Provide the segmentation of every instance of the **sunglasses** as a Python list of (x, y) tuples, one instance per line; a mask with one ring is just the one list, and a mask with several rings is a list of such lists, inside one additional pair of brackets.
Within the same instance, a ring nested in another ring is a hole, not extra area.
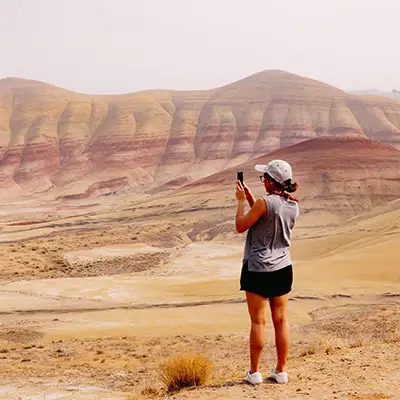
[(263, 183), (268, 179), (268, 176), (266, 175), (262, 175), (264, 176), (259, 176), (260, 181)]

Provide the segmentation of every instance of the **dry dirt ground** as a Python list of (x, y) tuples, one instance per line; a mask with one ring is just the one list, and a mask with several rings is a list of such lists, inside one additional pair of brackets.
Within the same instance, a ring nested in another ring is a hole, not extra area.
[[(160, 398), (189, 399), (239, 399), (248, 398), (283, 399), (400, 399), (400, 275), (398, 267), (400, 230), (400, 210), (398, 201), (345, 223), (321, 225), (321, 217), (314, 223), (311, 218), (299, 221), (293, 244), (295, 283), (289, 310), (292, 338), (289, 366), (290, 384), (282, 386), (268, 382), (252, 388), (242, 382), (248, 366), (248, 318), (243, 294), (237, 290), (244, 236), (233, 234), (232, 208), (218, 208), (206, 202), (198, 209), (189, 209), (185, 199), (172, 199), (167, 213), (163, 202), (124, 198), (104, 200), (102, 204), (97, 203), (40, 206), (34, 203), (3, 205), (0, 221), (0, 399), (129, 399)], [(209, 385), (167, 394), (159, 377), (160, 363), (184, 352), (206, 354), (216, 366)], [(274, 362), (273, 334), (268, 325), (268, 341), (262, 361), (262, 371), (266, 377)]]

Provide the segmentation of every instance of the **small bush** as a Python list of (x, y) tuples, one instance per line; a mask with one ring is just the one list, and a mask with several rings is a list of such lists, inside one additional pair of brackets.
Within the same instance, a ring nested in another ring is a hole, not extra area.
[(349, 342), (349, 348), (356, 348), (363, 347), (365, 344), (365, 340), (363, 338), (359, 337), (360, 338), (355, 338)]
[(308, 356), (313, 355), (317, 352), (317, 348), (316, 344), (312, 343), (307, 349), (302, 352), (301, 351), (300, 357), (304, 357)]
[(388, 337), (386, 337), (383, 341), (384, 343), (391, 344), (400, 342), (400, 335), (392, 335)]
[(141, 391), (141, 395), (144, 396), (146, 396), (146, 398), (150, 398), (159, 396), (160, 394), (160, 390), (156, 388), (152, 387), (146, 387)]
[(168, 391), (177, 391), (185, 387), (197, 386), (205, 384), (210, 379), (213, 369), (213, 364), (208, 358), (202, 355), (184, 355), (167, 361), (161, 365), (160, 377), (162, 381), (166, 386)]

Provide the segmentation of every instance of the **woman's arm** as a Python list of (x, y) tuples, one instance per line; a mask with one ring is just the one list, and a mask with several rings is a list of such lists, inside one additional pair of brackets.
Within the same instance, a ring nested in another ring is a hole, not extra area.
[(242, 233), (246, 231), (253, 225), (255, 224), (262, 215), (266, 214), (267, 210), (265, 202), (262, 198), (255, 200), (252, 207), (248, 213), (244, 215), (244, 206), (245, 196), (244, 189), (239, 180), (237, 184), (236, 195), (237, 203), (236, 226), (236, 230), (238, 233)]

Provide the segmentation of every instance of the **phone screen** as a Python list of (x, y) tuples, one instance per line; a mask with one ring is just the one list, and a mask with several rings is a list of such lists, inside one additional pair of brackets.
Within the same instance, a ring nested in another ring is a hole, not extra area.
[(240, 171), (238, 172), (237, 173), (237, 180), (239, 180), (243, 185), (243, 173), (244, 172)]

